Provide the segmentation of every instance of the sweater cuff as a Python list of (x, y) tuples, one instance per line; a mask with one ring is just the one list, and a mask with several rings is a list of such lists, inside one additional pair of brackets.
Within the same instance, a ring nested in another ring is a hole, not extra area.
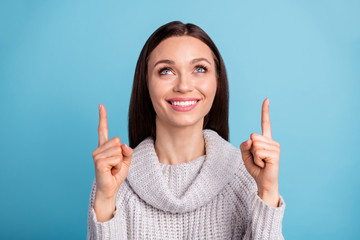
[(285, 202), (280, 194), (280, 201), (278, 207), (274, 207), (267, 204), (254, 192), (253, 203), (253, 217), (252, 221), (253, 231), (255, 235), (259, 235), (257, 239), (283, 239), (282, 232), (282, 222), (285, 209)]
[(90, 223), (92, 227), (91, 228), (91, 236), (93, 236), (89, 239), (123, 239), (120, 237), (124, 234), (121, 221), (124, 220), (121, 215), (117, 208), (115, 210), (113, 214), (114, 216), (110, 220), (103, 222), (98, 222), (97, 219), (95, 211), (93, 207), (91, 207), (90, 212)]

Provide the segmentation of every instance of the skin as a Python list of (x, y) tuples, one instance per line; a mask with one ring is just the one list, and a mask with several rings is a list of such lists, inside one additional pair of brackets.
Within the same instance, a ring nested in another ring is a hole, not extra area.
[(126, 178), (129, 168), (133, 151), (130, 147), (125, 144), (122, 144), (119, 137), (115, 137), (109, 140), (108, 141), (108, 136), (107, 113), (104, 105), (100, 104), (99, 109), (99, 120), (98, 131), (99, 139), (98, 148), (95, 149), (92, 154), (95, 166), (96, 186), (97, 185), (94, 203), (94, 209), (98, 222), (104, 222), (111, 219), (116, 208), (115, 204), (116, 202), (116, 196), (121, 184)]
[[(159, 162), (172, 165), (191, 161), (205, 154), (205, 143), (202, 132), (204, 118), (211, 108), (216, 93), (217, 83), (214, 60), (212, 52), (208, 46), (198, 39), (187, 36), (171, 37), (163, 41), (154, 49), (149, 58), (148, 67), (148, 86), (151, 100), (156, 113), (156, 133), (155, 150), (159, 158)], [(122, 143), (118, 136), (108, 140), (107, 112), (104, 105), (100, 104), (99, 111), (99, 124), (98, 128), (99, 140), (98, 146), (93, 152), (97, 188), (94, 205), (94, 209), (99, 222), (104, 222), (111, 219), (116, 208), (116, 196), (121, 184), (127, 176), (132, 157), (133, 149)], [(241, 154), (247, 170), (255, 180), (258, 187), (258, 195), (268, 205), (277, 207), (280, 197), (278, 187), (280, 145), (272, 139), (269, 112), (269, 102), (267, 97), (262, 104), (262, 118), (261, 122), (262, 134), (252, 133), (249, 139), (240, 145)], [(166, 99), (176, 97), (192, 97), (200, 99), (197, 106), (191, 110), (186, 112), (175, 111), (168, 103)], [(171, 60), (173, 63), (165, 63), (155, 64), (161, 60)], [(194, 63), (190, 62), (198, 57), (206, 59)], [(197, 65), (206, 65), (207, 70)]]
[[(156, 113), (156, 135), (155, 148), (160, 163), (171, 164), (169, 165), (188, 162), (205, 154), (205, 143), (202, 132), (204, 117), (210, 110), (216, 93), (217, 83), (215, 68), (215, 64), (211, 49), (205, 44), (197, 38), (186, 36), (180, 37), (171, 37), (161, 42), (151, 53), (148, 64), (148, 86), (150, 97)], [(174, 111), (166, 100), (175, 97), (185, 98), (186, 97), (191, 97), (200, 99), (196, 107), (190, 111), (184, 112)], [(172, 64), (165, 63), (155, 64), (162, 60), (172, 60)], [(207, 59), (192, 63), (191, 61), (198, 58), (202, 58)], [(206, 66), (207, 70), (199, 66), (199, 64)], [(161, 74), (158, 72), (162, 70)]]
[(269, 100), (267, 97), (262, 104), (262, 116), (261, 121), (262, 135), (255, 133), (251, 133), (250, 137), (251, 138), (240, 144), (240, 148), (243, 160), (247, 170), (256, 182), (258, 189), (258, 194), (261, 199), (270, 206), (277, 207), (280, 199), (279, 190), (279, 185), (278, 181), (279, 173), (280, 144), (272, 139), (271, 130), (271, 124), (269, 114)]

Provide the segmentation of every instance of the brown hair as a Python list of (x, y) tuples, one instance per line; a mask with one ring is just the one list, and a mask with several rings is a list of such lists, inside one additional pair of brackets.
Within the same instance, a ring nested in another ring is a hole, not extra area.
[(228, 81), (225, 66), (222, 58), (216, 46), (208, 35), (199, 27), (190, 23), (185, 24), (179, 21), (172, 21), (158, 28), (149, 38), (146, 42), (139, 56), (136, 67), (135, 72), (129, 108), (128, 131), (130, 147), (134, 148), (143, 140), (151, 135), (155, 140), (156, 132), (156, 125), (155, 120), (156, 114), (151, 101), (147, 84), (147, 71), (148, 59), (151, 53), (161, 41), (173, 36), (183, 36), (185, 35), (194, 37), (202, 41), (212, 50), (216, 67), (216, 71), (218, 83), (214, 100), (211, 109), (204, 119), (203, 129), (211, 129), (217, 132), (223, 139), (228, 140), (229, 135), (228, 116), (229, 100)]

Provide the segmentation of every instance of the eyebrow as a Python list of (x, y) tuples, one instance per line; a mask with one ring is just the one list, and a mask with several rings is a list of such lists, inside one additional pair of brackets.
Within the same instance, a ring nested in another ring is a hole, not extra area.
[[(163, 59), (165, 60), (160, 60), (155, 63), (153, 67), (154, 69), (156, 65), (161, 63), (165, 63), (173, 65), (176, 63), (174, 61), (167, 59)], [(191, 64), (201, 61), (205, 61), (209, 63), (211, 65), (210, 61), (209, 61), (205, 58), (194, 58), (194, 59), (190, 61), (190, 65)]]

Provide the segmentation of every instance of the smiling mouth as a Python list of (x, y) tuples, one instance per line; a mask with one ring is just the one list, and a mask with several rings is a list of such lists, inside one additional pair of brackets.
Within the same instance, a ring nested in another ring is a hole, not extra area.
[(191, 101), (169, 101), (167, 102), (171, 104), (171, 105), (183, 107), (187, 107), (195, 104), (201, 100), (193, 100)]

